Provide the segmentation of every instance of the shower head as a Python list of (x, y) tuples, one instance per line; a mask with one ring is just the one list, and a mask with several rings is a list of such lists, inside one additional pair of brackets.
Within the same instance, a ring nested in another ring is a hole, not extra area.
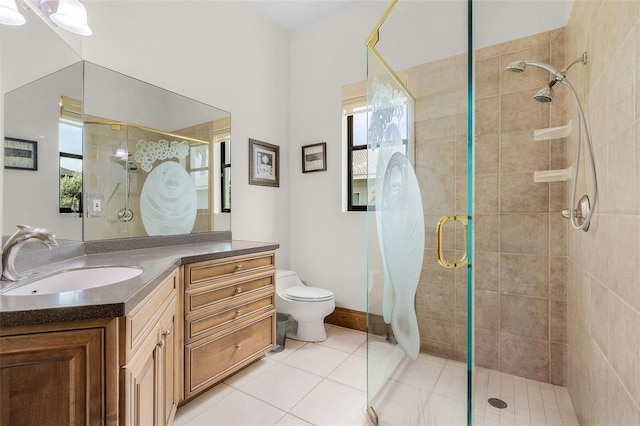
[(556, 77), (556, 79), (563, 79), (564, 75), (548, 64), (534, 61), (516, 61), (509, 64), (506, 68), (507, 71), (513, 72), (520, 73), (525, 71), (526, 66), (531, 66), (543, 69), (547, 71)]
[(548, 103), (553, 100), (554, 92), (553, 86), (555, 85), (558, 80), (554, 79), (554, 80), (550, 81), (548, 85), (539, 90), (534, 96), (534, 100), (543, 103)]
[(526, 63), (523, 61), (517, 61), (510, 63), (506, 68), (506, 70), (511, 72), (520, 73), (525, 71)]
[(553, 90), (550, 86), (546, 86), (537, 92), (534, 96), (534, 100), (535, 100), (542, 103), (548, 103), (552, 101), (553, 99)]

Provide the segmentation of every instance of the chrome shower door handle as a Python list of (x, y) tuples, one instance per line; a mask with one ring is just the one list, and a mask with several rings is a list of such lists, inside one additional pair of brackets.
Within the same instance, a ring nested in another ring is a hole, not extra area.
[[(468, 236), (468, 221), (466, 216), (446, 215), (440, 218), (436, 227), (436, 254), (438, 263), (443, 267), (449, 269), (453, 269), (467, 265), (468, 253), (467, 254)], [(444, 255), (443, 232), (444, 225), (451, 221), (457, 221), (463, 224), (464, 228), (465, 243), (464, 244), (464, 254), (460, 260), (452, 262), (445, 259)]]

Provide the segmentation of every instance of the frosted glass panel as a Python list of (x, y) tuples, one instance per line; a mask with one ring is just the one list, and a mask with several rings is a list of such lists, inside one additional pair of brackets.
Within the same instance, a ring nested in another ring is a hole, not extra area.
[(197, 211), (197, 198), (195, 186), (186, 170), (178, 162), (166, 161), (155, 168), (147, 177), (141, 192), (140, 208), (144, 227), (148, 235), (170, 235), (190, 233), (193, 228)]
[(406, 156), (400, 152), (395, 152), (388, 161), (382, 187), (383, 191), (377, 195), (381, 199), (380, 208), (376, 213), (380, 223), (382, 248), (385, 272), (385, 299), (382, 304), (390, 309), (390, 320), (394, 335), (403, 351), (412, 359), (417, 359), (420, 349), (420, 339), (414, 302), (422, 267), (424, 248), (424, 219), (420, 191), (415, 173)]

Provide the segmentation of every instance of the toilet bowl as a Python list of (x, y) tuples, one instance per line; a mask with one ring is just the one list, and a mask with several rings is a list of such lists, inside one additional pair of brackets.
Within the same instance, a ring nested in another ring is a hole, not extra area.
[(287, 337), (297, 340), (312, 342), (324, 341), (327, 337), (324, 325), (324, 318), (335, 310), (334, 294), (330, 291), (322, 288), (305, 286), (294, 271), (282, 270), (276, 270), (276, 308), (278, 312), (289, 314), (297, 324), (297, 329), (291, 327), (287, 332)]

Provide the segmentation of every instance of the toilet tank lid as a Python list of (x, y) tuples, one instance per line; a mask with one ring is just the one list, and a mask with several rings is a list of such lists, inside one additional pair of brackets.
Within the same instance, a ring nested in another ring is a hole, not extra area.
[(278, 269), (277, 271), (276, 269), (276, 279), (285, 278), (283, 277), (292, 276), (296, 276), (297, 274), (295, 271)]

